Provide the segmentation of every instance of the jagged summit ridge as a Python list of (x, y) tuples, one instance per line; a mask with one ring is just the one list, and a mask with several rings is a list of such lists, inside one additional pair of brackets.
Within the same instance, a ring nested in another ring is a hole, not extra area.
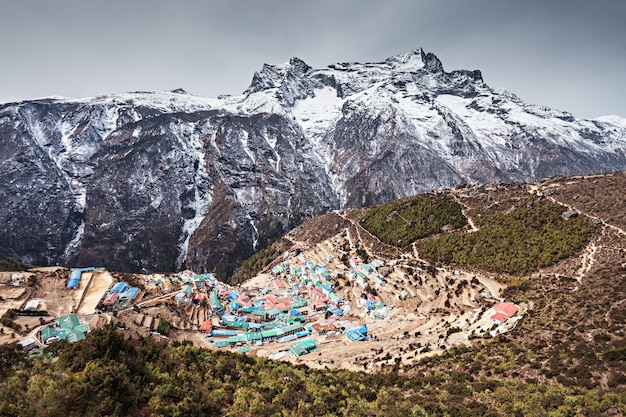
[(385, 64), (389, 64), (393, 73), (400, 73), (404, 72), (413, 73), (418, 73), (420, 70), (427, 73), (436, 73), (443, 74), (444, 72), (443, 65), (436, 55), (430, 52), (425, 52), (423, 49), (419, 48), (407, 53), (397, 55), (389, 58), (384, 61)]
[(425, 93), (439, 94), (451, 90), (458, 90), (467, 95), (477, 94), (477, 90), (485, 86), (480, 70), (459, 70), (446, 73), (441, 62), (434, 54), (418, 48), (410, 52), (394, 56), (380, 62), (368, 63), (340, 63), (332, 64), (325, 68), (314, 69), (298, 58), (292, 58), (289, 62), (279, 65), (264, 65), (261, 71), (255, 72), (250, 87), (243, 92), (245, 97), (260, 92), (266, 92), (286, 107), (293, 107), (297, 101), (315, 96), (315, 91), (326, 88), (333, 89), (338, 97), (344, 99), (369, 89), (390, 86), (390, 88), (408, 86)]
[(407, 53), (391, 57), (383, 61), (392, 65), (396, 71), (403, 71), (415, 72), (425, 67), (426, 65), (427, 57), (423, 50), (420, 48)]
[(436, 55), (418, 49), (374, 63), (339, 63), (315, 69), (296, 57), (281, 65), (264, 65), (243, 95), (214, 98), (199, 97), (180, 91), (122, 93), (82, 99), (49, 98), (2, 105), (0, 111), (0, 253), (36, 264), (98, 264), (124, 271), (170, 270), (188, 266), (197, 271), (216, 271), (225, 279), (237, 262), (310, 217), (336, 209), (374, 204), (435, 189), (466, 183), (531, 180), (556, 175), (583, 174), (626, 169), (626, 121), (617, 117), (586, 121), (568, 113), (526, 103), (513, 94), (488, 87), (479, 70), (446, 72)]

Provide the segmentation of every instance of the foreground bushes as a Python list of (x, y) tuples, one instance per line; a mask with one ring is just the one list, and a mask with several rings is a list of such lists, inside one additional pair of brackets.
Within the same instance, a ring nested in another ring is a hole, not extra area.
[(198, 349), (189, 344), (167, 344), (149, 339), (126, 339), (112, 327), (93, 331), (86, 340), (69, 345), (63, 341), (57, 348), (58, 360), (23, 359), (16, 350), (6, 347), (0, 350), (0, 416), (90, 416), (113, 415), (257, 416), (407, 416), (452, 415), (456, 416), (543, 415), (541, 410), (553, 410), (559, 415), (591, 415), (615, 407), (623, 409), (626, 397), (594, 390), (568, 388), (510, 379), (479, 377), (467, 372), (426, 371), (414, 376), (388, 372), (370, 374), (330, 370), (316, 370), (281, 362), (223, 352)]

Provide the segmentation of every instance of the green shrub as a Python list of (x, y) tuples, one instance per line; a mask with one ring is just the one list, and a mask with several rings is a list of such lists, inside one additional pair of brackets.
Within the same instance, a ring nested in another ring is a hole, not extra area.
[(17, 324), (13, 320), (17, 315), (14, 309), (8, 309), (0, 318), (0, 323), (4, 326), (12, 329), (19, 332), (21, 329), (21, 325)]
[(168, 321), (160, 317), (159, 322), (157, 328), (157, 332), (165, 336), (169, 336), (169, 335), (171, 328), (171, 323)]
[(0, 260), (0, 271), (25, 271), (34, 268), (34, 266), (9, 257), (2, 257)]
[(611, 361), (615, 360), (626, 361), (626, 346), (621, 348), (613, 349), (604, 352), (602, 355), (604, 359)]

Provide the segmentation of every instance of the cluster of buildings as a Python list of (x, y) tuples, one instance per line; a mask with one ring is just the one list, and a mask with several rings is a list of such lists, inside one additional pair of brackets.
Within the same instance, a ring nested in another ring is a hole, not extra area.
[[(345, 334), (347, 341), (369, 341), (367, 326), (357, 324), (346, 318), (357, 307), (365, 314), (371, 313), (376, 318), (386, 318), (388, 310), (383, 301), (365, 290), (371, 286), (383, 285), (382, 280), (375, 271), (383, 265), (379, 260), (366, 265), (355, 253), (351, 257), (352, 269), (341, 268), (331, 271), (328, 266), (333, 258), (327, 258), (325, 263), (317, 264), (301, 255), (275, 266), (271, 271), (273, 276), (268, 287), (242, 291), (221, 283), (210, 276), (189, 275), (182, 292), (176, 297), (181, 301), (192, 302), (201, 295), (200, 288), (207, 288), (207, 304), (211, 309), (214, 318), (201, 324), (199, 330), (206, 332), (208, 340), (218, 347), (241, 347), (240, 352), (248, 351), (247, 346), (259, 346), (270, 342), (285, 343), (291, 342), (288, 352), (295, 357), (314, 351), (317, 345), (315, 336)], [(352, 300), (344, 300), (335, 289), (337, 276), (344, 276), (362, 287), (361, 297), (354, 306)]]
[(135, 287), (131, 287), (125, 282), (117, 282), (108, 290), (101, 303), (102, 309), (105, 310), (114, 310), (128, 307), (131, 301), (137, 296), (139, 289)]
[[(377, 295), (377, 290), (386, 290), (385, 270), (383, 262), (375, 259), (367, 264), (353, 251), (344, 262), (334, 262), (330, 256), (318, 263), (308, 259), (301, 253), (273, 267), (267, 285), (261, 288), (234, 287), (221, 282), (211, 274), (196, 274), (191, 271), (185, 271), (169, 277), (171, 288), (181, 288), (174, 297), (175, 302), (201, 305), (208, 314), (199, 319), (197, 329), (205, 334), (208, 341), (218, 348), (228, 347), (237, 348), (237, 352), (247, 353), (254, 347), (271, 343), (282, 344), (270, 357), (287, 356), (298, 357), (316, 351), (320, 342), (339, 340), (344, 337), (347, 342), (363, 342), (371, 339), (367, 325), (363, 323), (365, 318), (386, 319), (390, 310)], [(66, 340), (71, 343), (84, 339), (90, 328), (75, 313), (61, 317), (52, 324), (39, 331), (38, 338), (25, 339), (23, 348), (28, 350), (60, 340)], [(124, 282), (117, 282), (109, 288), (98, 306), (103, 310), (113, 311), (128, 307), (137, 297), (140, 290)], [(495, 313), (491, 317), (492, 322), (501, 325), (517, 313), (519, 307), (511, 303), (502, 302), (494, 306)], [(72, 269), (67, 284), (68, 289), (79, 288), (82, 274), (92, 272), (93, 268)], [(408, 291), (394, 287), (397, 297), (402, 300), (410, 297)], [(23, 310), (37, 310), (39, 300), (33, 299), (26, 304)], [(346, 279), (351, 284), (338, 289), (338, 283), (345, 284)], [(332, 335), (334, 340), (325, 338)], [(160, 286), (162, 282), (154, 282)]]
[(215, 278), (213, 274), (194, 274), (192, 271), (186, 270), (174, 276), (169, 277), (170, 282), (175, 285), (182, 285), (182, 289), (175, 297), (176, 301), (180, 303), (193, 303), (198, 304), (202, 302), (210, 291), (215, 290), (221, 291), (221, 293), (230, 291), (230, 287), (222, 283)]

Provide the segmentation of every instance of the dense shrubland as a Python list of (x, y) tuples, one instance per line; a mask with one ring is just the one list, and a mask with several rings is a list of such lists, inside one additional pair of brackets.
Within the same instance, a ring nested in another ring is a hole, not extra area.
[(397, 200), (370, 208), (361, 221), (361, 225), (383, 242), (394, 246), (403, 247), (419, 239), (441, 232), (444, 227), (449, 225), (454, 229), (460, 228), (467, 224), (467, 220), (464, 216), (459, 205), (443, 194), (424, 194), (416, 197)]
[(585, 216), (572, 216), (566, 220), (561, 216), (566, 209), (544, 199), (529, 199), (523, 203), (512, 201), (487, 209), (474, 209), (471, 214), (481, 228), (475, 233), (451, 234), (418, 242), (419, 251), (425, 258), (438, 262), (464, 265), (512, 274), (524, 274), (534, 270), (552, 265), (558, 261), (572, 255), (584, 246), (595, 229), (594, 225)]
[(240, 283), (256, 276), (259, 272), (273, 261), (277, 252), (274, 247), (270, 246), (270, 247), (262, 249), (257, 252), (247, 259), (242, 262), (240, 267), (236, 269), (234, 274), (230, 281), (233, 282)]
[(112, 327), (92, 331), (86, 340), (68, 346), (64, 341), (50, 350), (57, 359), (25, 359), (11, 344), (0, 348), (0, 416), (96, 416), (107, 415), (264, 416), (424, 416), (433, 415), (468, 416), (535, 415), (596, 415), (609, 409), (624, 408), (626, 400), (623, 395), (602, 392), (592, 388), (570, 388), (498, 376), (478, 376), (470, 372), (433, 370), (411, 375), (389, 372), (370, 374), (336, 370), (316, 370), (287, 363), (223, 352), (198, 349), (189, 344), (168, 344), (150, 339), (126, 339)]

